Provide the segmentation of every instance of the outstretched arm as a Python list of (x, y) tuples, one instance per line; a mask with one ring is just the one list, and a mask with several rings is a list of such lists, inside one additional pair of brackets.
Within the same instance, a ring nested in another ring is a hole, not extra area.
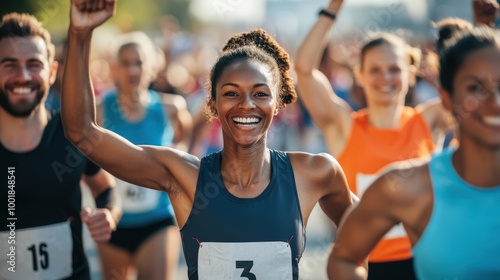
[[(335, 148), (340, 145), (338, 140), (347, 138), (349, 134), (352, 121), (350, 114), (352, 110), (348, 104), (334, 93), (331, 87), (330, 83), (325, 75), (318, 70), (320, 57), (322, 52), (326, 47), (330, 32), (335, 20), (326, 16), (320, 15), (317, 21), (303, 41), (298, 51), (295, 64), (295, 69), (297, 73), (298, 84), (298, 92), (302, 101), (315, 122), (325, 135), (329, 143), (335, 142), (336, 147), (329, 147), (332, 155), (337, 156), (343, 150)], [(332, 0), (326, 9), (330, 13), (339, 15), (343, 0)]]
[(135, 146), (123, 138), (116, 134), (100, 127), (96, 124), (94, 95), (89, 75), (89, 60), (90, 46), (93, 29), (102, 24), (114, 14), (116, 4), (115, 0), (71, 0), (71, 19), (68, 34), (68, 50), (63, 82), (62, 107), (62, 117), (66, 137), (91, 159), (116, 177), (135, 184), (155, 189), (170, 191), (178, 185), (183, 186), (195, 186), (196, 182), (187, 178), (181, 174), (194, 174), (199, 163), (197, 159), (182, 152), (166, 148), (160, 148), (148, 146)]
[(364, 263), (370, 252), (374, 248), (376, 244), (391, 227), (398, 223), (392, 216), (387, 209), (390, 208), (390, 201), (385, 196), (384, 189), (374, 183), (364, 195), (359, 204), (352, 209), (345, 217), (338, 230), (332, 253), (330, 256), (327, 268), (329, 279), (366, 279), (367, 273)]
[(335, 159), (328, 155), (330, 163), (333, 168), (333, 176), (327, 176), (331, 178), (324, 188), (325, 192), (318, 202), (324, 213), (338, 226), (340, 223), (341, 219), (345, 214), (346, 210), (359, 200), (349, 189), (345, 174), (340, 165)]
[(325, 214), (337, 225), (338, 225), (344, 213), (354, 202), (357, 198), (350, 192), (347, 183), (344, 172), (337, 161), (330, 155), (326, 153), (316, 154), (312, 154), (300, 152), (290, 152), (289, 155), (293, 168), (303, 216), (306, 223), (311, 212), (317, 203), (318, 203)]
[(333, 249), (329, 259), (327, 267), (329, 279), (366, 279), (367, 275), (366, 264), (366, 259), (379, 240), (395, 225), (402, 221), (412, 241), (418, 239), (417, 232), (421, 232), (422, 208), (426, 200), (423, 184), (427, 168), (423, 159), (418, 161), (408, 161), (396, 163), (388, 167), (388, 171), (378, 178), (366, 191), (358, 204), (346, 213), (339, 227)]

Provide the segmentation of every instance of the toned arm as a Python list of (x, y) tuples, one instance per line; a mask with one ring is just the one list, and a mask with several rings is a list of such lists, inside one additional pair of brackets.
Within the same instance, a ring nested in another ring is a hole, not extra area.
[(430, 217), (432, 205), (432, 193), (427, 166), (424, 160), (416, 160), (396, 163), (395, 167), (377, 179), (366, 191), (358, 204), (346, 215), (339, 228), (328, 266), (328, 274), (330, 279), (365, 279), (367, 274), (363, 263), (378, 241), (395, 225), (402, 222), (411, 240), (415, 244), (423, 231)]
[(306, 221), (317, 202), (324, 212), (334, 223), (338, 225), (342, 216), (348, 207), (352, 205), (354, 200), (348, 188), (346, 179), (343, 171), (338, 163), (333, 157), (328, 154), (311, 154), (298, 152), (296, 153), (289, 153), (294, 172), (299, 198), (304, 219)]
[(179, 223), (187, 216), (192, 206), (200, 162), (197, 158), (186, 153), (170, 148), (147, 146), (136, 146), (117, 134), (103, 128), (96, 123), (95, 102), (94, 94), (89, 75), (89, 61), (90, 45), (93, 29), (101, 24), (114, 14), (116, 2), (112, 0), (88, 1), (82, 1), (72, 0), (71, 5), (71, 21), (68, 36), (68, 50), (63, 82), (62, 107), (62, 118), (66, 137), (94, 162), (116, 177), (134, 184), (158, 190), (163, 190), (175, 195), (171, 196), (174, 209), (183, 211), (176, 211), (177, 217), (181, 216)]
[[(326, 76), (318, 70), (320, 55), (326, 46), (328, 39), (334, 20), (324, 16), (320, 16), (301, 44), (298, 51), (295, 66), (298, 84), (297, 84), (299, 96), (316, 124), (323, 132), (329, 144), (329, 151), (332, 155), (337, 156), (341, 153), (343, 149), (352, 125), (352, 119), (350, 114), (352, 110), (349, 105), (335, 94)], [(333, 0), (328, 7), (327, 10), (333, 13), (340, 10), (342, 2)]]

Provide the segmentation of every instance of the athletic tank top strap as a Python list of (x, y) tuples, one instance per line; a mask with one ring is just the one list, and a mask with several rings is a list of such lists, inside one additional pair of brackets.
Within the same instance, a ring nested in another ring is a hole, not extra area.
[(290, 279), (298, 279), (298, 262), (302, 255), (305, 245), (305, 231), (299, 203), (293, 171), (288, 155), (283, 152), (271, 150), (271, 179), (265, 190), (259, 195), (253, 198), (239, 198), (230, 193), (224, 185), (221, 174), (221, 151), (202, 158), (193, 208), (185, 225), (181, 230), (184, 252), (188, 268), (189, 279), (198, 279), (198, 271), (205, 277), (214, 277), (213, 272), (206, 264), (207, 258), (213, 260), (225, 255), (227, 259), (218, 264), (224, 267), (224, 271), (237, 278), (246, 273), (254, 274), (257, 278), (275, 279), (272, 273), (282, 273), (279, 275), (290, 275)]
[(498, 255), (500, 251), (500, 240), (498, 236), (500, 229), (500, 220), (497, 215), (500, 211), (500, 186), (489, 188), (479, 188), (464, 181), (456, 171), (452, 163), (452, 159), (455, 149), (448, 149), (439, 154), (434, 155), (429, 165), (430, 175), (433, 189), (434, 201), (431, 217), (426, 228), (413, 249), (415, 269), (419, 279), (469, 279), (473, 280), (492, 279), (500, 279), (500, 259)]

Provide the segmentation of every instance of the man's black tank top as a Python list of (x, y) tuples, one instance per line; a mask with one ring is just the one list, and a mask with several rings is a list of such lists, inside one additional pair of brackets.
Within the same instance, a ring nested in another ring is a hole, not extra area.
[[(13, 194), (11, 198), (13, 209), (12, 216), (7, 216), (7, 203), (0, 216), (4, 222), (7, 218), (15, 217), (15, 229), (16, 237), (15, 244), (17, 260), (17, 271), (6, 278), (21, 279), (90, 279), (89, 269), (82, 242), (82, 223), (80, 217), (82, 198), (80, 182), (82, 174), (93, 176), (101, 169), (88, 159), (72, 144), (65, 138), (60, 113), (51, 111), (39, 145), (31, 151), (17, 153), (9, 151), (0, 142), (0, 168), (5, 175), (2, 179), (2, 189), (1, 200), (7, 202), (9, 191)], [(0, 229), (0, 236), (8, 234), (10, 230), (6, 221)], [(11, 168), (14, 180), (9, 184), (7, 172)], [(71, 275), (66, 278), (59, 275)], [(64, 267), (67, 261), (69, 267)]]

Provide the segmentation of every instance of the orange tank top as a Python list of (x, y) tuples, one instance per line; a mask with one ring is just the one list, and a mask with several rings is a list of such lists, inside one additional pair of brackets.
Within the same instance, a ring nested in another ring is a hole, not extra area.
[[(380, 129), (372, 127), (369, 123), (366, 109), (352, 113), (354, 122), (348, 141), (338, 160), (344, 171), (351, 191), (360, 197), (371, 183), (380, 175), (379, 173), (385, 166), (394, 162), (424, 156), (430, 155), (434, 148), (433, 138), (429, 128), (421, 116), (413, 108), (404, 107), (399, 128), (393, 129)], [(371, 253), (369, 258), (369, 262), (385, 262), (403, 260), (411, 258), (411, 244), (401, 223), (391, 229), (377, 245)]]

